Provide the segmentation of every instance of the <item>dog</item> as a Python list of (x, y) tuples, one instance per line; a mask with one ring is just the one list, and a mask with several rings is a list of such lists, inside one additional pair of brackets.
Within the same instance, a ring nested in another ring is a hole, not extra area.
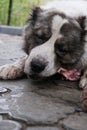
[(14, 63), (1, 66), (0, 67), (0, 78), (3, 79), (15, 79), (21, 77), (25, 74), (30, 78), (36, 81), (49, 77), (57, 73), (58, 73), (59, 69), (63, 67), (63, 70), (67, 70), (72, 71), (73, 69), (77, 70), (81, 73), (79, 87), (83, 89), (83, 101), (82, 103), (85, 109), (82, 109), (86, 111), (87, 111), (87, 91), (85, 91), (87, 87), (87, 2), (84, 0), (70, 1), (62, 0), (60, 1), (55, 1), (47, 4), (47, 5), (39, 7), (36, 7), (33, 9), (31, 14), (25, 25), (23, 33), (24, 41), (24, 49), (27, 55), (18, 61)]
[(87, 2), (82, 0), (72, 1), (60, 0), (62, 1), (54, 1), (43, 6), (39, 7), (34, 7), (32, 10), (28, 20), (26, 22), (23, 33), (24, 41), (24, 49), (27, 55), (15, 63), (2, 66), (0, 66), (0, 78), (3, 79), (14, 79), (22, 76), (25, 74), (29, 77), (34, 80), (41, 80), (45, 78), (49, 77), (57, 73), (57, 72), (60, 67), (68, 69), (68, 70), (77, 69), (81, 72), (80, 85), (79, 83), (80, 88), (83, 88), (87, 86)]

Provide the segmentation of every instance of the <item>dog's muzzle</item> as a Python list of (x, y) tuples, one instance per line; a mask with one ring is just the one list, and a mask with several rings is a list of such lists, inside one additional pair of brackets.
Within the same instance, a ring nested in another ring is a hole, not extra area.
[(47, 65), (47, 64), (44, 59), (40, 57), (41, 58), (33, 58), (30, 63), (30, 70), (28, 70), (29, 72), (27, 75), (28, 77), (34, 80), (41, 80), (41, 76), (42, 78), (41, 74), (45, 69)]

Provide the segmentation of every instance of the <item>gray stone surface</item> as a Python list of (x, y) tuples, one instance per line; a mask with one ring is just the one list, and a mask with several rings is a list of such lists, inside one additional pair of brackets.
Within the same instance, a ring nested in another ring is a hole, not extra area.
[(56, 127), (30, 127), (25, 130), (60, 130)]
[[(15, 96), (11, 95), (12, 96), (12, 100), (9, 101), (9, 105), (10, 111), (12, 115), (11, 116), (15, 118), (23, 119), (24, 120), (29, 124), (39, 124), (37, 123), (44, 124), (51, 124), (58, 123), (56, 122), (67, 115), (65, 114), (73, 113), (73, 108), (66, 104), (65, 106), (63, 103), (58, 103), (58, 102), (54, 100), (54, 101), (50, 98), (49, 97), (47, 98), (36, 94), (36, 93), (27, 92), (25, 93), (21, 93), (17, 96), (16, 94)], [(16, 99), (16, 103), (15, 101)]]
[[(2, 122), (8, 122), (9, 124), (9, 119), (12, 123), (9, 126), (14, 130), (12, 126), (15, 126), (16, 130), (20, 130), (19, 129), (14, 122), (15, 122), (19, 124), (20, 123), (22, 127), (22, 130), (38, 130), (36, 129), (47, 130), (87, 130), (87, 114), (82, 112), (81, 111), (81, 104), (80, 100), (81, 96), (81, 90), (78, 89), (78, 82), (76, 82), (62, 81), (54, 78), (54, 79), (49, 78), (48, 80), (36, 83), (32, 82), (30, 79), (24, 78), (25, 79), (21, 79), (10, 81), (8, 81), (0, 80), (0, 122), (2, 125), (3, 130), (4, 130), (4, 124), (6, 125), (7, 123), (2, 124), (4, 123)], [(0, 34), (0, 39), (4, 42), (0, 42), (0, 65), (13, 62), (21, 57), (25, 55), (25, 54), (22, 50), (22, 42), (23, 44), (22, 38), (18, 36), (4, 35)], [(10, 130), (10, 128), (6, 129)], [(79, 111), (80, 109), (80, 112), (76, 112)]]
[(0, 65), (15, 61), (16, 60), (21, 57), (25, 55), (25, 54), (22, 49), (23, 47), (23, 42), (21, 37), (17, 36), (10, 35), (12, 36), (8, 35), (4, 35), (0, 34), (0, 41), (4, 41), (2, 42), (0, 42)]
[(18, 123), (14, 121), (8, 120), (4, 120), (0, 121), (0, 130), (21, 130), (22, 126)]
[(87, 130), (87, 115), (83, 113), (78, 114), (74, 115), (73, 115), (69, 117), (66, 119), (64, 119), (63, 124), (63, 128), (64, 126), (65, 130)]
[[(66, 115), (74, 112), (74, 107), (69, 105), (69, 104), (64, 102), (63, 100), (55, 98), (50, 97), (49, 93), (48, 96), (44, 96), (42, 93), (42, 95), (38, 93), (38, 90), (40, 91), (42, 90), (44, 94), (44, 90), (39, 88), (39, 89), (37, 85), (33, 84), (27, 80), (23, 82), (23, 78), (22, 81), (18, 82), (14, 81), (14, 85), (13, 86), (13, 82), (8, 81), (9, 86), (5, 85), (8, 83), (6, 81), (5, 83), (1, 82), (0, 85), (3, 86), (5, 88), (7, 88), (12, 91), (11, 92), (4, 95), (4, 97), (0, 98), (1, 100), (1, 105), (0, 103), (1, 108), (5, 111), (8, 111), (10, 114), (10, 116), (16, 119), (24, 120), (25, 121), (29, 124), (39, 124), (37, 123), (44, 124), (51, 124), (58, 123), (56, 122), (62, 118), (66, 117)], [(48, 84), (49, 83), (45, 84), (45, 87), (48, 88)], [(54, 89), (54, 94), (57, 89), (58, 88)], [(22, 85), (21, 85), (18, 83), (22, 83)], [(50, 90), (49, 88), (49, 92), (50, 94)], [(43, 83), (42, 87), (44, 85)]]

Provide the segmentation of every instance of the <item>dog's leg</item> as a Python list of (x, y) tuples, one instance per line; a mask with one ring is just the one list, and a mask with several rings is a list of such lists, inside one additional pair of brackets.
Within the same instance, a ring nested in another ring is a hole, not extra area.
[(82, 102), (82, 107), (83, 111), (87, 112), (87, 67), (84, 72), (82, 78), (81, 76), (79, 87), (83, 89), (82, 92), (82, 100), (81, 98)]
[(87, 87), (83, 89), (82, 94), (82, 108), (86, 113), (87, 111)]
[(24, 69), (25, 61), (27, 57), (28, 56), (26, 56), (22, 58), (16, 62), (11, 64), (8, 64), (0, 66), (0, 79), (6, 79), (4, 80), (9, 79), (15, 79), (19, 77), (22, 77), (24, 74)]

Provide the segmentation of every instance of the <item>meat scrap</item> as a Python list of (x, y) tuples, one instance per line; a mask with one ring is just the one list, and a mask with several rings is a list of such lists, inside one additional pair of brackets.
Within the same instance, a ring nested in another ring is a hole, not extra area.
[(61, 67), (57, 72), (60, 74), (62, 74), (67, 80), (74, 81), (79, 79), (80, 77), (80, 71), (76, 69), (71, 70), (67, 70), (67, 69)]

